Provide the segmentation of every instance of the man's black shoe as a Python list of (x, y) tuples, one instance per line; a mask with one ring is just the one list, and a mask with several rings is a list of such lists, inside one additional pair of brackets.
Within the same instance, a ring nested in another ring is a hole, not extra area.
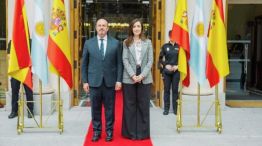
[(168, 115), (169, 113), (170, 112), (165, 110), (163, 113), (163, 115)]
[(107, 142), (109, 142), (113, 140), (113, 132), (109, 131), (111, 132), (107, 132), (107, 136), (105, 140)]
[(95, 133), (94, 133), (92, 138), (92, 142), (96, 142), (97, 141), (101, 138), (101, 134)]
[(10, 119), (17, 117), (19, 115), (15, 112), (11, 112), (11, 114), (7, 117)]

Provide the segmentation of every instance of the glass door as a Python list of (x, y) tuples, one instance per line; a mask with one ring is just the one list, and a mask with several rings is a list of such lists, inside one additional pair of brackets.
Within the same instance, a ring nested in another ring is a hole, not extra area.
[[(82, 44), (81, 48), (83, 48), (84, 42), (88, 39), (96, 35), (95, 24), (98, 19), (102, 17), (108, 20), (109, 24), (109, 35), (119, 40), (122, 44), (123, 40), (127, 38), (129, 22), (135, 18), (140, 18), (143, 20), (144, 24), (145, 33), (147, 36), (151, 36), (151, 22), (152, 15), (151, 17), (150, 0), (132, 0), (134, 1), (128, 0), (82, 0)], [(88, 97), (80, 87), (81, 90), (80, 95), (80, 100), (84, 101)], [(87, 105), (84, 102), (83, 105)]]

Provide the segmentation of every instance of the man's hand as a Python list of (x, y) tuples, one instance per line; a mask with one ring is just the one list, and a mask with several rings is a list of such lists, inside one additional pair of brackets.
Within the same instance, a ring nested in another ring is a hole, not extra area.
[(89, 84), (88, 83), (84, 83), (83, 86), (84, 91), (87, 93), (89, 92)]
[(116, 91), (121, 90), (122, 86), (121, 82), (116, 82), (115, 87), (115, 89)]

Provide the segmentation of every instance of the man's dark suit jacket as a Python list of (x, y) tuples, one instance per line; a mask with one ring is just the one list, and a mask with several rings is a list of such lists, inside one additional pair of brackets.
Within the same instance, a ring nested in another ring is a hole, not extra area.
[(107, 36), (107, 46), (105, 56), (103, 57), (99, 50), (98, 39), (97, 41), (97, 36), (85, 41), (82, 60), (82, 79), (83, 83), (88, 83), (90, 87), (97, 87), (101, 86), (104, 78), (105, 84), (108, 87), (114, 87), (116, 82), (122, 82), (122, 67), (123, 69), (122, 60), (122, 48), (120, 48), (120, 44), (119, 41), (109, 36)]

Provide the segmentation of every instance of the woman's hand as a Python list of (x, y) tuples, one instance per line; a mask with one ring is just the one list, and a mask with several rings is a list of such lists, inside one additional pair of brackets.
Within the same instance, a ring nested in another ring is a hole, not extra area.
[(131, 79), (135, 82), (133, 83), (141, 83), (141, 81), (145, 78), (141, 75), (137, 76), (135, 75), (131, 77), (133, 78)]
[(139, 82), (141, 82), (144, 78), (145, 77), (140, 74), (138, 77)]
[(174, 65), (173, 67), (172, 65), (172, 69), (175, 73), (178, 69), (178, 65)]
[(135, 83), (139, 82), (138, 81), (138, 76), (134, 75), (133, 77), (132, 75), (132, 79), (134, 82)]
[(165, 68), (170, 71), (173, 71), (173, 69), (171, 65), (165, 65)]

